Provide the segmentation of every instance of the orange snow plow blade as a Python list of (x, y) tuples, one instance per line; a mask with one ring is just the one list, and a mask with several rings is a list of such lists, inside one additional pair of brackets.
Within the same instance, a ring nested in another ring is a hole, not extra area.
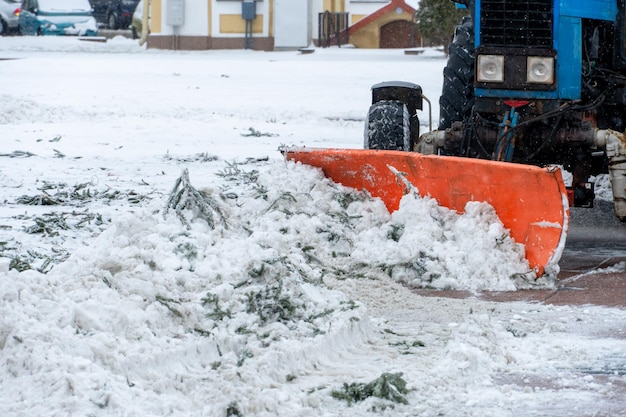
[(420, 195), (433, 197), (440, 205), (462, 213), (468, 201), (483, 201), (492, 205), (504, 226), (510, 230), (511, 237), (517, 242), (525, 245), (526, 258), (538, 277), (543, 275), (546, 267), (559, 260), (564, 246), (569, 216), (566, 187), (563, 182), (560, 170), (555, 168), (541, 168), (528, 165), (455, 157), (427, 155), (410, 152), (348, 149), (321, 149), (293, 147), (281, 150), (287, 159), (321, 168), (327, 177), (345, 186), (368, 191), (372, 196), (382, 199), (390, 213), (397, 210), (407, 187), (398, 176), (398, 172), (417, 189)]

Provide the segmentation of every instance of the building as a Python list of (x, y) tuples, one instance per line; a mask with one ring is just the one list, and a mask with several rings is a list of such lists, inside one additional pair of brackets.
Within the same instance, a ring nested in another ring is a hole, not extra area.
[(150, 0), (150, 34), (147, 40), (148, 48), (194, 50), (225, 49), (284, 50), (333, 45), (350, 44), (360, 48), (399, 47), (404, 48), (418, 45), (420, 41), (413, 23), (415, 8), (403, 0)]
[(382, 7), (369, 14), (353, 16), (353, 20), (351, 25), (348, 30), (350, 43), (360, 48), (409, 48), (421, 46), (421, 39), (418, 33), (416, 24), (414, 22), (414, 15), (416, 10), (401, 0), (392, 0)]

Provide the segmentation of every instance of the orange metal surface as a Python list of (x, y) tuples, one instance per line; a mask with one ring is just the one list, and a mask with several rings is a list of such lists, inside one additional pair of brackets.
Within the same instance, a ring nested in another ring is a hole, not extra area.
[(397, 210), (401, 199), (406, 192), (406, 186), (394, 171), (398, 172), (418, 189), (420, 195), (433, 197), (440, 205), (462, 213), (468, 201), (483, 201), (492, 205), (505, 227), (509, 229), (513, 239), (525, 246), (527, 260), (538, 276), (543, 275), (545, 268), (556, 256), (560, 257), (565, 238), (569, 213), (566, 189), (559, 169), (543, 168), (527, 165), (466, 158), (437, 156), (397, 151), (342, 149), (322, 149), (293, 147), (281, 150), (287, 159), (321, 168), (327, 177), (346, 186), (368, 191), (372, 196), (381, 198), (390, 212)]

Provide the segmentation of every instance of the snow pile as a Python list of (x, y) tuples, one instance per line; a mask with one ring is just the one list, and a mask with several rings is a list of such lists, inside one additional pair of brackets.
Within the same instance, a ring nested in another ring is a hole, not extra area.
[[(277, 190), (249, 189), (260, 194), (239, 199), (229, 192), (233, 206), (224, 208), (234, 212), (237, 202), (244, 205), (241, 214), (229, 213), (228, 224), (212, 229), (201, 219), (191, 220), (191, 211), (177, 213), (190, 216), (189, 222), (172, 213), (166, 216), (157, 204), (120, 217), (88, 247), (78, 251), (66, 262), (45, 275), (29, 271), (19, 274), (13, 271), (3, 276), (0, 340), (4, 357), (9, 358), (3, 376), (20, 382), (12, 385), (16, 408), (6, 405), (8, 412), (27, 405), (31, 414), (44, 415), (48, 403), (61, 403), (68, 412), (87, 413), (105, 408), (114, 414), (125, 408), (127, 402), (140, 389), (164, 394), (159, 401), (143, 398), (145, 415), (159, 415), (168, 405), (169, 397), (181, 391), (189, 391), (199, 382), (197, 378), (179, 377), (187, 372), (198, 373), (206, 385), (232, 384), (243, 375), (266, 374), (260, 386), (233, 387), (230, 395), (225, 388), (207, 396), (206, 415), (218, 415), (216, 411), (236, 407), (247, 395), (244, 390), (272, 390), (273, 385), (284, 382), (321, 337), (328, 344), (335, 338), (355, 337), (368, 322), (363, 308), (339, 292), (320, 286), (321, 272), (300, 264), (308, 249), (294, 244), (298, 236), (273, 245), (273, 239), (282, 234), (280, 220), (285, 216)], [(284, 191), (284, 201), (290, 201), (289, 194), (297, 194), (303, 205), (290, 207), (304, 213), (284, 226), (290, 228), (312, 214), (302, 188)], [(38, 402), (26, 387), (46, 388)], [(245, 182), (257, 173), (244, 173), (236, 180)], [(314, 174), (303, 185), (309, 188), (317, 178)], [(265, 407), (275, 408), (277, 399), (269, 399)], [(322, 196), (326, 185), (314, 197)], [(245, 366), (253, 358), (252, 366)]]
[(33, 42), (34, 37), (28, 36), (16, 36), (2, 38), (3, 45), (0, 47), (0, 51), (12, 52), (20, 54), (25, 53), (83, 53), (87, 52), (92, 53), (137, 53), (146, 50), (146, 45), (140, 46), (137, 41), (134, 41), (122, 36), (116, 36), (104, 42), (104, 38), (98, 38), (90, 37), (82, 38), (70, 36), (66, 37), (62, 36), (47, 36), (37, 38), (36, 42)]
[[(513, 240), (498, 218), (492, 207), (485, 203), (473, 202), (468, 203), (464, 214), (460, 215), (448, 209), (438, 206), (434, 200), (413, 195), (408, 195), (403, 198), (400, 209), (392, 214), (391, 220), (364, 231), (359, 237), (359, 243), (351, 256), (364, 262), (368, 260), (388, 273), (395, 279), (414, 287), (479, 291), (484, 290), (506, 291), (516, 289), (515, 279), (519, 278), (520, 285), (526, 278), (534, 279), (524, 255), (524, 247)], [(377, 246), (377, 250), (372, 250), (371, 244)]]
[[(407, 196), (398, 212), (390, 216), (381, 202), (327, 180), (318, 170), (291, 163), (273, 163), (260, 170), (244, 170), (236, 165), (227, 165), (214, 188), (203, 188), (201, 195), (218, 205), (222, 219), (211, 228), (196, 206), (164, 211), (162, 200), (120, 217), (89, 246), (81, 249), (45, 276), (31, 271), (4, 274), (0, 338), (8, 374), (17, 379), (14, 395), (19, 399), (24, 386), (47, 388), (39, 403), (30, 405), (31, 412), (45, 411), (46, 401), (62, 402), (70, 411), (85, 412), (78, 404), (121, 410), (136, 383), (156, 391), (189, 389), (192, 380), (180, 380), (167, 387), (158, 387), (165, 377), (174, 381), (190, 366), (212, 382), (237, 380), (239, 372), (265, 373), (262, 390), (284, 382), (318, 344), (355, 343), (368, 335), (370, 319), (363, 305), (324, 283), (329, 278), (339, 290), (343, 280), (385, 280), (387, 274), (410, 285), (464, 288), (514, 288), (510, 276), (527, 271), (520, 247), (510, 240), (486, 205), (472, 205), (464, 217), (438, 207), (430, 200)], [(490, 246), (491, 257), (473, 261), (467, 250), (471, 239), (477, 247)], [(165, 403), (145, 404), (147, 414), (158, 413)], [(143, 358), (157, 360), (159, 370), (147, 365)], [(229, 407), (217, 400), (209, 409)], [(252, 370), (245, 365), (253, 357)], [(194, 356), (191, 366), (184, 358)], [(279, 405), (266, 404), (271, 410)]]
[(267, 165), (263, 171), (245, 171), (235, 164), (229, 165), (220, 175), (224, 180), (220, 193), (225, 204), (219, 211), (225, 213), (225, 234), (231, 238), (217, 242), (215, 256), (226, 251), (232, 253), (233, 249), (221, 247), (234, 238), (238, 247), (245, 241), (253, 246), (235, 259), (248, 259), (253, 270), (271, 269), (273, 264), (307, 265), (307, 270), (301, 271), (307, 281), (314, 282), (329, 274), (336, 276), (376, 278), (382, 273), (411, 286), (471, 290), (516, 290), (514, 279), (529, 273), (523, 247), (512, 240), (490, 206), (484, 203), (469, 203), (465, 214), (459, 215), (452, 211), (438, 206), (434, 200), (413, 195), (404, 196), (400, 209), (390, 216), (381, 201), (371, 199), (363, 194), (336, 184), (324, 177), (319, 170), (293, 163)]

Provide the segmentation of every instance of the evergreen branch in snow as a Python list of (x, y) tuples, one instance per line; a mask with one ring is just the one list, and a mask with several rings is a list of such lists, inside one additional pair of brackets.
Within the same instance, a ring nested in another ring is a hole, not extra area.
[(364, 400), (370, 397), (376, 397), (389, 400), (397, 403), (408, 404), (408, 402), (404, 396), (408, 391), (406, 387), (407, 383), (402, 377), (402, 373), (383, 373), (381, 376), (369, 383), (354, 383), (348, 384), (344, 383), (342, 390), (330, 392), (333, 398), (344, 400), (350, 404)]
[(237, 184), (256, 184), (259, 176), (259, 170), (245, 171), (238, 166), (242, 163), (234, 163), (226, 162), (226, 167), (221, 171), (216, 174), (223, 178), (227, 181), (231, 182), (235, 182)]
[[(149, 198), (145, 195), (141, 195), (132, 190), (125, 193), (120, 191), (109, 188), (103, 191), (93, 190), (87, 187), (91, 183), (80, 183), (70, 187), (64, 183), (52, 183), (44, 181), (42, 186), (38, 188), (43, 192), (41, 194), (32, 196), (24, 195), (16, 199), (16, 204), (33, 205), (41, 206), (51, 205), (83, 206), (94, 201), (103, 201), (106, 203), (115, 200), (123, 200), (124, 198), (131, 203), (136, 204)], [(54, 194), (49, 193), (48, 190), (53, 190)]]
[(0, 157), (6, 157), (17, 158), (30, 157), (35, 156), (35, 154), (27, 151), (16, 150), (18, 151), (14, 151), (11, 153), (6, 153), (0, 154)]
[(157, 294), (156, 297), (156, 301), (163, 305), (164, 306), (173, 314), (177, 317), (182, 318), (183, 316), (181, 312), (172, 305), (176, 304), (180, 305), (180, 302), (176, 300), (163, 296)]
[(243, 417), (242, 413), (239, 409), (239, 407), (236, 401), (231, 401), (228, 406), (226, 410), (226, 417)]
[(184, 169), (180, 177), (176, 181), (173, 189), (170, 194), (164, 212), (166, 216), (170, 209), (173, 209), (183, 223), (189, 227), (189, 223), (183, 215), (183, 211), (190, 210), (194, 213), (194, 218), (198, 217), (204, 219), (213, 230), (216, 225), (216, 220), (226, 225), (224, 214), (217, 201), (205, 193), (194, 188), (190, 183), (188, 169)]
[(262, 137), (262, 136), (266, 137), (270, 137), (277, 136), (276, 134), (263, 132), (257, 130), (252, 127), (249, 127), (249, 133), (243, 134), (241, 134), (241, 136), (246, 137)]

